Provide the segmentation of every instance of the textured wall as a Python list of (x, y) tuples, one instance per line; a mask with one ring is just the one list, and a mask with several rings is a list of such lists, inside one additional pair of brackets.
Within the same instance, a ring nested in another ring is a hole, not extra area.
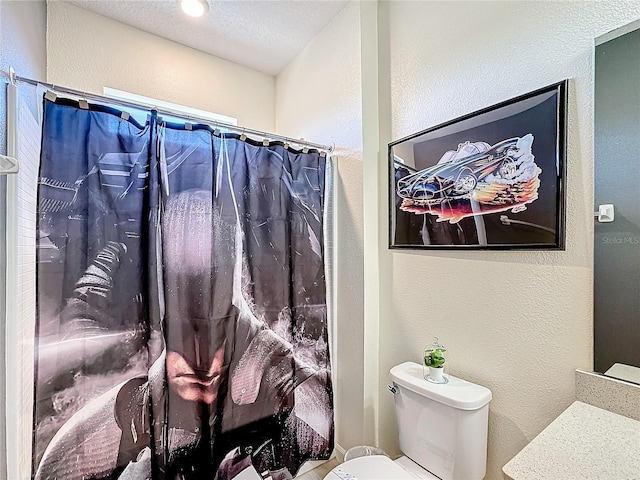
[(88, 11), (59, 1), (50, 1), (48, 11), (48, 29), (47, 42), (48, 65), (47, 78), (48, 82), (102, 95), (102, 88), (106, 86), (237, 118), (240, 126), (273, 132), (275, 123), (275, 78), (253, 70), (212, 56), (142, 31)]
[[(18, 75), (37, 78), (44, 81), (46, 76), (46, 5), (44, 1), (0, 1), (0, 71), (8, 72), (9, 67), (13, 67)], [(6, 90), (4, 84), (6, 80), (3, 75), (0, 86), (0, 153), (6, 153)]]
[[(46, 79), (46, 5), (44, 1), (17, 1), (11, 2), (1, 1), (0, 6), (0, 70), (7, 72), (9, 67), (13, 67), (19, 75), (41, 79)], [(5, 338), (5, 297), (4, 280), (6, 276), (6, 177), (0, 177), (0, 280), (1, 289), (0, 294), (0, 340)], [(0, 376), (0, 478), (7, 478), (6, 467), (5, 431), (5, 402), (6, 388), (4, 367), (5, 363), (5, 346), (3, 339), (0, 344), (0, 364), (4, 365)], [(6, 87), (4, 77), (0, 83), (0, 153), (6, 153)], [(14, 418), (19, 412), (9, 411), (6, 414), (9, 418)], [(15, 437), (9, 441), (14, 442)]]
[(346, 7), (285, 69), (276, 79), (276, 112), (277, 132), (297, 138), (303, 137), (313, 141), (329, 144), (335, 141), (338, 172), (336, 176), (337, 243), (339, 247), (335, 273), (337, 294), (337, 345), (332, 357), (337, 371), (336, 388), (337, 442), (346, 449), (361, 442), (364, 428), (362, 412), (363, 398), (363, 266), (362, 121), (359, 24), (359, 5), (354, 1)]
[[(435, 334), (448, 349), (448, 372), (489, 387), (493, 393), (490, 412), (488, 478), (501, 479), (500, 468), (574, 399), (574, 368), (592, 369), (593, 185), (593, 64), (594, 38), (640, 17), (640, 2), (390, 2), (392, 136), (395, 139), (569, 77), (567, 251), (442, 252), (386, 251), (391, 287), (386, 300), (394, 317), (380, 320), (380, 383), (386, 382), (389, 367), (406, 360), (420, 361), (422, 350)], [(380, 393), (380, 435), (382, 446), (397, 452), (391, 396)], [(380, 235), (388, 235), (383, 223)]]

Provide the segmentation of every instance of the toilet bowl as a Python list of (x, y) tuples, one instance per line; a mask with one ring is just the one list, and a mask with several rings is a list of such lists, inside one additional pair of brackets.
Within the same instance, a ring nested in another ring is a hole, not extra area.
[(407, 479), (482, 480), (486, 473), (486, 458), (488, 423), (488, 404), (492, 397), (490, 389), (447, 374), (447, 384), (434, 384), (423, 379), (423, 366), (412, 362), (406, 362), (391, 369), (390, 375), (393, 385), (388, 387), (393, 394), (398, 427), (400, 449), (406, 455), (394, 461), (383, 455), (364, 456), (352, 459), (337, 466), (325, 476), (323, 480), (402, 480)]

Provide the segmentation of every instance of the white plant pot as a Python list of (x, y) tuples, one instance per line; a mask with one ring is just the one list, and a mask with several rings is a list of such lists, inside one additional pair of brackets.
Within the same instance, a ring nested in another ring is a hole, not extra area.
[(445, 383), (446, 381), (443, 375), (444, 371), (444, 367), (429, 367), (429, 372), (427, 380), (429, 380), (433, 382), (434, 383)]

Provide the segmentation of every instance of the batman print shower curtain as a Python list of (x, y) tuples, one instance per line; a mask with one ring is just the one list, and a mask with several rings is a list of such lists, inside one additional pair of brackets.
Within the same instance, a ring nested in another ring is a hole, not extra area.
[(170, 124), (151, 111), (144, 125), (115, 109), (98, 105), (82, 108), (74, 100), (45, 100), (38, 210), (36, 371), (34, 424), (33, 475), (36, 479), (204, 480), (244, 478), (292, 479), (306, 460), (329, 458), (334, 434), (328, 339), (324, 255), (324, 210), (327, 199), (327, 159), (317, 151), (299, 152), (278, 144), (264, 145), (202, 125)]

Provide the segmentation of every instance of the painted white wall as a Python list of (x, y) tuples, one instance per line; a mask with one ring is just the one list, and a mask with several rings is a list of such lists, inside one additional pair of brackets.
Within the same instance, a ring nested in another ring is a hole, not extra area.
[[(640, 1), (581, 2), (531, 1), (513, 2), (416, 2), (394, 1), (388, 4), (389, 11), (392, 138), (398, 138), (569, 77), (567, 248), (564, 252), (534, 251), (470, 252), (381, 251), (390, 268), (380, 274), (390, 279), (390, 290), (381, 302), (393, 315), (380, 321), (380, 383), (387, 382), (389, 368), (405, 360), (420, 361), (423, 348), (436, 335), (448, 349), (448, 372), (490, 388), (494, 394), (490, 407), (488, 479), (501, 479), (501, 467), (574, 400), (574, 369), (592, 369), (593, 183), (593, 70), (594, 38), (640, 17)], [(380, 391), (379, 439), (382, 447), (398, 453), (391, 397)], [(386, 192), (365, 192), (365, 202), (375, 201)], [(379, 235), (387, 237), (387, 223), (381, 221)]]
[[(0, 71), (8, 72), (9, 67), (13, 67), (18, 75), (37, 77), (40, 81), (46, 78), (46, 4), (44, 0), (38, 1), (24, 1), (0, 2)], [(2, 84), (0, 90), (0, 153), (6, 153), (6, 96), (5, 85), (6, 79), (2, 77)]]
[(338, 377), (334, 379), (337, 429), (337, 443), (345, 448), (359, 444), (363, 437), (363, 386), (364, 370), (362, 334), (363, 330), (363, 263), (362, 120), (360, 55), (360, 19), (358, 2), (348, 5), (276, 78), (276, 121), (277, 133), (327, 144), (334, 142), (337, 167), (335, 207), (337, 211), (337, 251), (335, 279), (337, 283), (337, 344), (333, 359)]
[(275, 78), (268, 75), (181, 45), (83, 9), (60, 1), (50, 0), (48, 4), (48, 17), (47, 52), (48, 58), (47, 81), (51, 83), (101, 95), (105, 86), (237, 118), (240, 126), (266, 131), (273, 131), (275, 127)]
[[(44, 1), (0, 1), (0, 70), (6, 72), (12, 66), (19, 74), (44, 80), (46, 73), (46, 5)], [(6, 445), (12, 447), (11, 456), (12, 466), (16, 467), (17, 457), (25, 452), (16, 452), (16, 447), (19, 440), (12, 430), (8, 442), (6, 442), (5, 417), (14, 421), (19, 411), (6, 411), (5, 344), (5, 336), (7, 321), (5, 315), (6, 241), (7, 237), (6, 226), (7, 217), (6, 188), (6, 177), (0, 177), (0, 363), (3, 367), (0, 371), (0, 478), (7, 478), (7, 466)], [(6, 115), (7, 103), (5, 79), (0, 80), (0, 153), (6, 153), (7, 143), (7, 120)], [(23, 326), (20, 319), (9, 319), (12, 328)], [(23, 378), (13, 375), (10, 383), (19, 382)], [(7, 301), (17, 303), (17, 298), (8, 298)], [(11, 390), (13, 397), (15, 397), (15, 390)], [(8, 232), (16, 236), (18, 232)]]

